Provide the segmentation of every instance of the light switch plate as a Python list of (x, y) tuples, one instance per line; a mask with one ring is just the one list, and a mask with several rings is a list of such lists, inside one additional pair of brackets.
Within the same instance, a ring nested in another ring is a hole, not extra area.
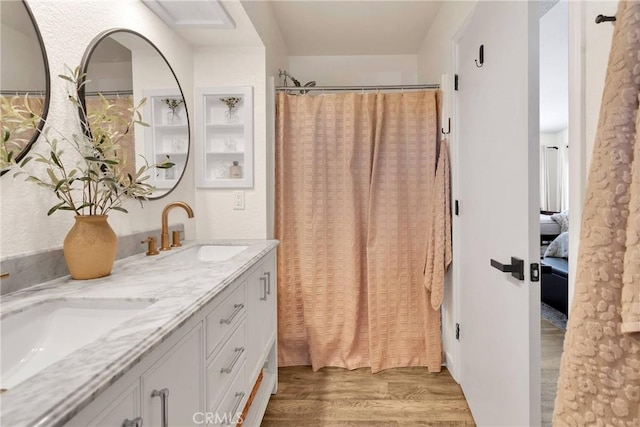
[(236, 210), (244, 210), (245, 208), (245, 195), (244, 191), (234, 191), (233, 196), (233, 209)]

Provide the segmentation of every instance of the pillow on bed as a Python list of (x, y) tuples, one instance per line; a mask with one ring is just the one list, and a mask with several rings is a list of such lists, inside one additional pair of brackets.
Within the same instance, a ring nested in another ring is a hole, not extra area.
[(568, 252), (569, 232), (563, 232), (551, 242), (544, 254), (544, 257), (568, 258)]
[(551, 219), (553, 219), (560, 227), (561, 233), (568, 232), (569, 230), (569, 222), (568, 211), (564, 211), (559, 213), (551, 215)]

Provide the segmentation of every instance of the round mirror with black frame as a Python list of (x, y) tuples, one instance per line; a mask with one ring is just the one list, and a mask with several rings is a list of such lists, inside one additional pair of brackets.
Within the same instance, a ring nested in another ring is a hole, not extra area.
[[(79, 94), (84, 110), (89, 116), (105, 102), (123, 112), (145, 100), (142, 112), (142, 121), (149, 126), (137, 125), (119, 142), (122, 158), (132, 176), (143, 165), (170, 162), (175, 165), (167, 169), (150, 169), (149, 183), (156, 188), (148, 199), (158, 199), (170, 193), (180, 182), (187, 164), (190, 147), (189, 117), (181, 87), (173, 70), (163, 54), (149, 39), (134, 31), (126, 29), (112, 29), (99, 34), (88, 47), (82, 60), (81, 71), (84, 76), (79, 86)], [(88, 122), (81, 117), (81, 122)]]
[[(0, 1), (0, 49), (2, 56), (0, 63), (0, 94), (3, 103), (9, 103), (22, 109), (30, 109), (36, 117), (41, 117), (35, 128), (24, 129), (0, 117), (2, 132), (3, 156), (14, 159), (18, 162), (24, 158), (38, 137), (45, 123), (49, 107), (50, 97), (50, 76), (48, 60), (43, 40), (34, 17), (27, 3), (23, 1)], [(9, 170), (2, 170), (1, 176)]]

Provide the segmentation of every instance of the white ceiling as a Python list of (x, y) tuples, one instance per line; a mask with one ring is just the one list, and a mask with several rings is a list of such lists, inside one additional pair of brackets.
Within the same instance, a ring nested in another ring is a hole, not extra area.
[(358, 0), (354, 1), (328, 0), (292, 0), (286, 1), (270, 0), (290, 55), (295, 56), (346, 55), (397, 55), (417, 53), (440, 7), (442, 2), (425, 0), (419, 1), (390, 0), (382, 1)]
[[(268, 1), (272, 7), (290, 56), (356, 55), (400, 55), (417, 53), (443, 1), (423, 0), (243, 0), (243, 3), (254, 1)], [(260, 45), (260, 40), (239, 0), (221, 0), (222, 6), (234, 22), (236, 28), (222, 29), (206, 29), (172, 25), (178, 33), (195, 46), (253, 46)], [(167, 8), (180, 6), (185, 7), (181, 0), (153, 0)]]
[[(290, 56), (384, 55), (413, 55), (417, 54), (434, 19), (443, 1), (419, 0), (243, 0), (243, 2), (258, 1), (270, 1)], [(568, 1), (547, 0), (541, 5), (540, 36), (540, 115), (541, 132), (553, 133), (566, 129), (568, 121)], [(175, 28), (192, 45), (201, 47), (214, 46), (262, 46), (260, 38), (239, 0), (222, 0), (221, 4), (234, 22), (235, 28), (227, 29)], [(181, 3), (181, 0), (160, 0), (169, 3)]]

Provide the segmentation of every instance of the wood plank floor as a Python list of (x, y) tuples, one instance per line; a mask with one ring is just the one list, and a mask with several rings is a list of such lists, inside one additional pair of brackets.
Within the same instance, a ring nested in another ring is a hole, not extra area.
[(542, 394), (541, 398), (542, 404), (542, 427), (552, 426), (552, 417), (555, 399), (565, 332), (552, 324), (546, 320), (542, 319), (541, 324), (541, 386)]
[[(270, 399), (262, 424), (265, 427), (347, 427), (462, 426), (466, 427), (475, 425), (462, 391), (445, 368), (439, 374), (431, 374), (424, 368), (407, 368), (391, 369), (373, 375), (367, 368), (350, 371), (339, 368), (324, 368), (314, 373), (310, 367), (288, 367), (279, 369), (279, 392)], [(551, 426), (552, 416), (564, 336), (564, 332), (543, 319), (541, 324), (542, 338), (542, 426)]]
[(425, 368), (405, 368), (391, 369), (373, 375), (367, 367), (351, 371), (339, 368), (324, 368), (314, 373), (310, 367), (286, 367), (279, 370), (279, 392), (269, 402), (262, 426), (295, 427), (331, 427), (364, 426), (371, 427), (420, 426), (475, 426), (473, 419), (460, 387), (444, 367), (441, 373), (431, 374)]

